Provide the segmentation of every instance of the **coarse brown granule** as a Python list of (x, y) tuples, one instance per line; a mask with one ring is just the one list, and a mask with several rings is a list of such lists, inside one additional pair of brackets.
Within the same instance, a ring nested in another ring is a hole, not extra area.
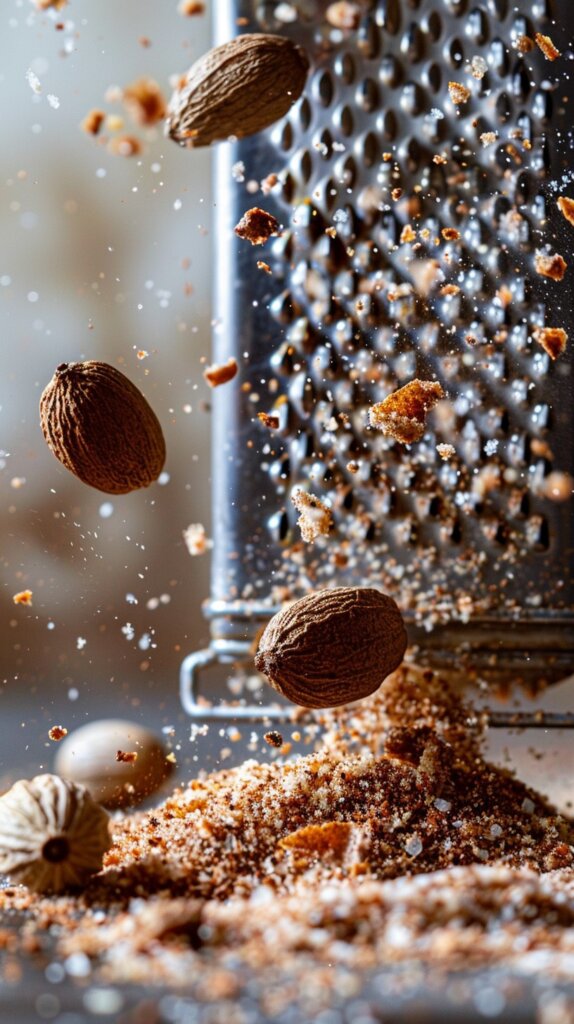
[(535, 47), (535, 43), (529, 36), (523, 35), (519, 35), (516, 39), (514, 45), (518, 52), (525, 54), (533, 51)]
[(33, 602), (33, 592), (28, 589), (27, 590), (21, 591), (13, 595), (13, 602), (18, 605), (31, 606)]
[(60, 725), (56, 725), (51, 727), (48, 733), (49, 739), (55, 742), (59, 742), (68, 735), (68, 729)]
[(380, 429), (400, 443), (411, 444), (423, 438), (426, 425), (426, 414), (435, 406), (438, 401), (445, 398), (445, 394), (439, 382), (415, 379), (391, 394), (381, 402), (371, 407), (369, 415), (371, 426)]
[(271, 214), (258, 207), (254, 207), (246, 212), (234, 229), (237, 236), (248, 241), (253, 245), (262, 245), (273, 235), (279, 234), (280, 226), (278, 220)]
[(546, 59), (552, 62), (559, 58), (561, 55), (559, 50), (558, 50), (549, 36), (540, 33), (536, 33), (535, 38), (535, 42), (544, 55)]
[(574, 199), (566, 196), (562, 196), (557, 199), (557, 204), (561, 212), (565, 218), (570, 224), (574, 225)]
[(270, 275), (272, 274), (272, 270), (268, 263), (259, 259), (257, 262), (257, 268), (261, 270)]
[(224, 364), (213, 364), (204, 370), (203, 376), (208, 385), (213, 388), (217, 387), (228, 382), (234, 378), (238, 371), (238, 365), (235, 357), (230, 357)]
[(82, 130), (88, 134), (97, 135), (101, 128), (105, 119), (105, 114), (102, 110), (96, 109), (91, 109), (81, 123), (80, 126)]
[(204, 14), (206, 9), (204, 3), (199, 0), (180, 0), (178, 7), (178, 11), (182, 16), (191, 17)]
[(328, 23), (333, 27), (345, 30), (353, 30), (359, 27), (361, 16), (361, 8), (351, 0), (336, 0), (327, 7), (325, 17)]
[(330, 507), (318, 497), (298, 487), (292, 494), (291, 499), (292, 503), (300, 514), (297, 523), (301, 531), (302, 540), (307, 543), (311, 543), (321, 536), (328, 536), (333, 527), (333, 519)]
[(271, 415), (264, 412), (259, 412), (257, 415), (259, 420), (265, 426), (270, 429), (278, 429), (280, 424), (279, 417), (275, 415)]
[(448, 241), (454, 241), (459, 240), (461, 236), (459, 231), (454, 228), (446, 227), (441, 230), (442, 238)]
[(403, 228), (401, 232), (400, 239), (400, 243), (402, 244), (414, 242), (416, 239), (416, 233), (410, 224), (406, 224)]
[(279, 180), (278, 176), (275, 172), (271, 172), (262, 180), (260, 184), (261, 190), (264, 195), (269, 195), (274, 187), (276, 186)]
[(277, 730), (273, 730), (265, 733), (263, 738), (266, 743), (270, 746), (275, 748), (279, 748), (283, 746), (283, 736)]
[(123, 89), (122, 97), (124, 105), (135, 123), (144, 126), (152, 126), (165, 118), (167, 110), (166, 101), (159, 85), (154, 79), (147, 77), (141, 77)]
[(58, 10), (63, 9), (67, 4), (69, 0), (32, 0), (35, 7), (39, 10), (47, 10), (51, 8)]
[(457, 106), (467, 103), (471, 96), (471, 90), (462, 84), (451, 80), (448, 84), (448, 89), (451, 100), (454, 105)]
[(486, 148), (493, 144), (497, 141), (498, 135), (495, 131), (483, 132), (479, 137), (482, 145)]
[(568, 334), (563, 328), (555, 328), (545, 327), (536, 329), (533, 333), (535, 339), (545, 350), (552, 360), (555, 360), (564, 353), (568, 340)]
[(115, 758), (116, 762), (124, 763), (129, 764), (133, 764), (137, 761), (138, 755), (137, 751), (127, 751), (117, 750)]
[(555, 281), (562, 281), (565, 275), (568, 265), (564, 259), (560, 254), (556, 253), (551, 254), (537, 249), (535, 256), (535, 269), (538, 274), (549, 278)]

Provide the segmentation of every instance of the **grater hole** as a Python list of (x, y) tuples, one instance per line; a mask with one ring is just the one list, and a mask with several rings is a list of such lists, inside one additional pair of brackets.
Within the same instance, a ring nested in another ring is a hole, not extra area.
[(500, 20), (504, 20), (507, 16), (508, 12), (508, 0), (488, 0), (487, 7), (488, 5), (488, 12)]
[(376, 23), (369, 14), (361, 22), (357, 35), (357, 46), (363, 57), (367, 59), (374, 59), (380, 51), (380, 40), (379, 31)]
[(379, 160), (380, 148), (379, 140), (374, 132), (368, 132), (359, 143), (361, 154), (365, 164), (368, 167), (372, 166)]
[(292, 164), (296, 174), (303, 183), (307, 183), (311, 176), (313, 168), (313, 161), (309, 150), (303, 149), (293, 157)]
[(464, 47), (459, 38), (456, 37), (446, 44), (445, 49), (445, 58), (451, 65), (453, 67), (457, 69), (461, 67), (464, 61)]
[(403, 88), (400, 103), (402, 109), (408, 116), (413, 117), (420, 115), (424, 108), (424, 93), (418, 83), (412, 82), (407, 82)]
[(397, 137), (398, 131), (398, 122), (396, 116), (392, 110), (387, 110), (382, 119), (382, 134), (385, 141), (392, 141)]
[(532, 106), (532, 115), (543, 123), (549, 122), (552, 116), (553, 106), (552, 96), (549, 92), (542, 90), (537, 90), (533, 97)]
[(445, 5), (452, 14), (456, 16), (460, 16), (465, 13), (467, 8), (467, 4), (466, 0), (445, 0)]
[[(506, 122), (511, 118), (513, 109), (512, 103), (510, 98), (506, 92), (502, 91), (499, 95), (496, 102), (495, 109), (496, 115), (498, 122), (502, 124)], [(505, 147), (499, 147), (499, 152), (503, 152), (506, 158), (507, 165), (510, 159), (507, 153)]]
[(432, 11), (424, 24), (427, 31), (432, 41), (435, 42), (440, 38), (443, 28), (442, 20), (440, 14), (436, 11)]
[(342, 80), (346, 84), (350, 84), (355, 80), (356, 72), (355, 62), (353, 56), (347, 52), (337, 56), (335, 63), (335, 72)]
[(402, 78), (402, 69), (400, 64), (396, 58), (392, 55), (387, 55), (382, 58), (380, 64), (379, 73), (381, 81), (387, 88), (394, 88), (399, 84)]
[(497, 38), (492, 41), (490, 48), (490, 57), (489, 62), (490, 66), (496, 73), (499, 77), (504, 78), (509, 74), (509, 60), (507, 47), (501, 39)]
[(350, 188), (355, 185), (357, 178), (357, 168), (355, 160), (352, 155), (347, 155), (337, 168), (337, 172), (341, 182), (346, 188)]
[(393, 35), (399, 31), (400, 25), (400, 4), (399, 0), (380, 0), (377, 11), (377, 22), (385, 31)]
[(328, 70), (324, 70), (319, 75), (315, 77), (313, 84), (313, 93), (318, 102), (324, 107), (328, 107), (332, 103), (334, 92), (334, 88), (331, 75)]
[(300, 103), (298, 111), (299, 119), (299, 124), (302, 131), (306, 131), (309, 127), (311, 122), (312, 114), (311, 106), (307, 98), (308, 97), (303, 97)]
[(367, 77), (360, 82), (356, 92), (356, 103), (361, 109), (367, 112), (373, 111), (379, 105), (379, 90), (376, 82), (372, 77)]
[(407, 30), (401, 40), (401, 52), (406, 59), (411, 63), (415, 63), (419, 61), (423, 58), (425, 49), (425, 41), (424, 34), (419, 26), (416, 22), (410, 24)]
[(424, 76), (424, 80), (427, 85), (433, 92), (438, 93), (441, 88), (442, 82), (442, 73), (440, 67), (437, 63), (432, 63), (426, 70)]
[(285, 151), (289, 150), (293, 144), (293, 128), (289, 121), (285, 121), (284, 125), (281, 128), (278, 140), (278, 143), (281, 149)]
[(468, 37), (477, 45), (482, 45), (488, 41), (488, 22), (484, 10), (480, 8), (475, 8), (470, 14), (468, 18), (465, 31)]
[(531, 88), (530, 77), (526, 70), (525, 66), (522, 62), (518, 62), (514, 67), (511, 78), (511, 87), (513, 95), (519, 101), (524, 102), (529, 95)]
[(354, 120), (352, 112), (349, 106), (345, 105), (338, 112), (335, 121), (337, 125), (345, 136), (352, 136), (354, 129)]

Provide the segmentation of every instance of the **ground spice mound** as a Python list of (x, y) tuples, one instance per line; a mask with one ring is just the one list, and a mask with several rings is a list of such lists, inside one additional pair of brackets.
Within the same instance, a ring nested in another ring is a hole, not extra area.
[[(529, 933), (522, 948), (549, 947), (572, 958), (574, 913), (574, 832), (571, 823), (559, 816), (547, 801), (502, 770), (486, 764), (480, 753), (481, 721), (450, 690), (445, 680), (429, 671), (402, 666), (369, 701), (312, 716), (324, 729), (315, 752), (285, 763), (248, 761), (239, 767), (193, 780), (150, 813), (128, 816), (116, 823), (113, 846), (106, 856), (104, 869), (80, 896), (64, 898), (34, 897), (17, 887), (0, 893), (3, 909), (25, 909), (39, 934), (47, 922), (61, 926), (61, 952), (84, 951), (114, 979), (183, 980), (191, 958), (208, 949), (217, 958), (230, 951), (253, 968), (264, 947), (267, 959), (307, 950), (329, 961), (343, 942), (348, 960), (366, 964), (411, 956), (458, 958), (503, 955), (505, 938), (523, 928)], [(408, 941), (396, 942), (400, 922)], [(316, 949), (315, 929), (323, 936)]]

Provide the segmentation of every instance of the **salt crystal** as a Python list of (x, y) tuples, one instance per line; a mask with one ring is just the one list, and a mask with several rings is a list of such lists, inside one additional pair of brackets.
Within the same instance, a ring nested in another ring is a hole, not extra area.
[(409, 856), (414, 857), (418, 856), (423, 850), (423, 845), (421, 840), (419, 836), (415, 834), (407, 840), (405, 846), (405, 850)]
[(38, 95), (42, 92), (42, 86), (40, 81), (36, 74), (29, 68), (26, 73), (26, 78), (30, 87), (35, 94)]
[(47, 100), (48, 104), (54, 109), (58, 109), (60, 106), (60, 101), (58, 97), (53, 94), (47, 94)]

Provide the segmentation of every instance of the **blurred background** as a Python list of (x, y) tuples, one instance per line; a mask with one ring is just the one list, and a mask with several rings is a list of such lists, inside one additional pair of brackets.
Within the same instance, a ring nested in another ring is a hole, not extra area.
[[(178, 709), (177, 676), (182, 656), (205, 641), (207, 632), (199, 607), (208, 590), (208, 555), (190, 558), (181, 533), (191, 523), (204, 523), (209, 536), (209, 390), (203, 380), (201, 357), (209, 357), (212, 275), (210, 152), (186, 152), (164, 137), (161, 123), (152, 128), (135, 124), (121, 102), (121, 90), (143, 76), (153, 78), (169, 99), (170, 77), (181, 73), (210, 45), (210, 14), (182, 17), (175, 0), (162, 4), (101, 0), (95, 5), (76, 0), (59, 9), (37, 10), (31, 0), (5, 0), (0, 18), (0, 107), (4, 138), (0, 150), (0, 329), (2, 364), (0, 376), (0, 703), (3, 739), (0, 745), (0, 775), (49, 764), (48, 728), (57, 722), (70, 729), (98, 713), (165, 725)], [(92, 358), (106, 360), (123, 371), (145, 394), (163, 425), (169, 455), (160, 483), (126, 496), (111, 497), (83, 485), (61, 466), (47, 448), (39, 428), (38, 400), (58, 363)], [(97, 137), (82, 131), (79, 124), (94, 107), (110, 116)], [(126, 135), (142, 149), (129, 157), (110, 152)], [(14, 605), (13, 595), (27, 588), (33, 592), (33, 606)]]

